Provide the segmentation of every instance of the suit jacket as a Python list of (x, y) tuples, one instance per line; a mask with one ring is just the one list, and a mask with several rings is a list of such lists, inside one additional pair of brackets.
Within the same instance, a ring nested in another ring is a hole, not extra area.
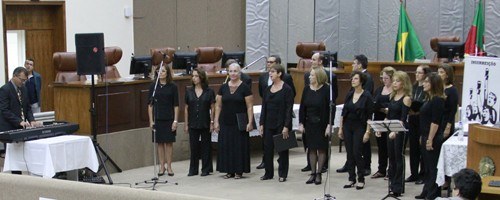
[[(269, 73), (267, 72), (263, 72), (259, 77), (259, 94), (262, 99), (264, 94), (268, 86), (269, 77)], [(283, 76), (283, 80), (287, 85), (291, 87), (293, 97), (295, 97), (296, 93), (294, 85), (293, 80), (290, 74), (286, 73)]]
[(22, 122), (21, 113), (21, 105), (24, 113), (25, 118), (30, 122), (34, 120), (33, 114), (31, 110), (31, 106), (29, 104), (26, 87), (22, 86), (21, 88), (22, 98), (21, 96), (22, 101), (22, 105), (19, 101), (16, 89), (11, 81), (0, 88), (0, 110), (1, 114), (0, 121), (0, 131), (12, 130), (21, 128), (20, 123)]
[(242, 72), (240, 77), (241, 81), (247, 85), (250, 89), (251, 91), (252, 87), (252, 79), (249, 75)]
[(373, 95), (374, 86), (374, 82), (372, 77), (370, 73), (366, 70), (363, 70), (363, 73), (366, 75), (367, 79), (365, 83), (363, 85), (363, 89), (368, 91), (369, 93)]
[(38, 101), (38, 103), (41, 107), (41, 92), (42, 82), (41, 78), (42, 79), (40, 74), (35, 71), (33, 71), (33, 76), (35, 79), (35, 83), (36, 93)]

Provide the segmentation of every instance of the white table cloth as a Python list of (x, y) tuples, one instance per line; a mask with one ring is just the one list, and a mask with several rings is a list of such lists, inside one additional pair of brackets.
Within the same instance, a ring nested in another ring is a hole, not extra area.
[(44, 178), (52, 178), (57, 172), (68, 171), (87, 167), (95, 172), (98, 170), (99, 164), (95, 150), (92, 141), (88, 136), (68, 135), (42, 139), (24, 142), (7, 144), (6, 152), (3, 171), (27, 171), (36, 175), (40, 175)]
[(443, 143), (440, 153), (437, 168), (437, 177), (436, 182), (440, 187), (445, 183), (445, 175), (451, 177), (453, 174), (466, 167), (467, 150), (468, 138), (463, 136), (462, 140), (459, 140), (459, 137), (455, 134)]

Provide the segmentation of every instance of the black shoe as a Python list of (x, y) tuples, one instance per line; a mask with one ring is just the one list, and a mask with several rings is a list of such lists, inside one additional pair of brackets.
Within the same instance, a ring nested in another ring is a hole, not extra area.
[(343, 186), (343, 188), (351, 188), (355, 186), (356, 182), (351, 182), (348, 184)]
[(199, 173), (189, 172), (187, 176), (192, 176), (199, 175), (197, 174)]
[(256, 168), (257, 169), (261, 169), (265, 168), (265, 166), (263, 162), (259, 164)]
[(422, 195), (415, 196), (415, 199), (425, 199), (425, 196), (421, 194)]
[(321, 184), (322, 180), (322, 175), (323, 174), (320, 173), (316, 174), (315, 181), (314, 180), (315, 185), (317, 185)]
[(365, 184), (364, 182), (358, 182), (358, 184), (356, 186), (356, 190), (360, 190), (364, 188)]
[(405, 182), (414, 182), (418, 180), (414, 175), (409, 176), (406, 180), (405, 178)]
[(302, 172), (311, 171), (311, 167), (309, 165), (301, 169)]
[(348, 171), (347, 167), (344, 165), (343, 167), (336, 170), (337, 173), (344, 173)]
[(209, 175), (209, 172), (202, 172), (200, 176), (205, 176)]
[(388, 195), (391, 197), (400, 197), (401, 195), (401, 193), (392, 192)]
[(363, 176), (364, 175), (365, 176), (369, 176), (371, 173), (371, 169), (365, 169), (364, 172)]
[(424, 184), (424, 181), (421, 179), (419, 179), (415, 181), (415, 184), (418, 185)]
[(316, 174), (311, 174), (309, 180), (306, 181), (306, 184), (310, 184), (314, 183), (316, 178)]
[(260, 177), (260, 180), (269, 180), (273, 178), (263, 175), (265, 176)]

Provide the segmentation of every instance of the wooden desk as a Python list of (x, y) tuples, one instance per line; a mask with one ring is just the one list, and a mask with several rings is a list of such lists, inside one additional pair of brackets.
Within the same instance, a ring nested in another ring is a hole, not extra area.
[(500, 199), (500, 187), (492, 187), (488, 186), (489, 182), (492, 180), (500, 180), (500, 176), (489, 176), (482, 179), (482, 187), (481, 192), (478, 199), (480, 200), (495, 199)]
[[(490, 127), (485, 126), (478, 124), (469, 124), (469, 132), (467, 154), (467, 167), (479, 172), (479, 163), (482, 157), (489, 156), (497, 166), (500, 161), (500, 154), (498, 153), (500, 150), (500, 128)], [(494, 176), (500, 176), (500, 170), (495, 170)]]
[[(112, 79), (109, 83), (100, 82), (95, 85), (97, 122), (97, 134), (146, 127), (150, 124), (147, 112), (147, 107), (149, 90), (152, 80), (133, 80), (129, 78)], [(91, 116), (89, 111), (91, 98), (91, 86), (90, 82), (71, 82), (62, 84), (54, 83), (54, 95), (55, 119), (68, 121), (80, 124), (78, 134), (87, 135), (91, 135)], [(173, 79), (179, 90), (179, 122), (183, 122), (184, 118), (184, 99), (186, 88), (191, 86), (191, 76), (177, 76)], [(223, 74), (209, 74), (209, 85), (216, 93), (227, 76)], [(252, 90), (253, 94), (258, 94), (258, 80), (259, 72), (248, 72), (252, 79)], [(254, 95), (254, 104), (260, 104), (261, 102), (259, 95)]]
[[(368, 67), (368, 71), (371, 75), (374, 81), (374, 90), (383, 84), (378, 79), (380, 73), (384, 67), (391, 66), (397, 70), (401, 70), (407, 72), (411, 79), (413, 84), (415, 80), (415, 72), (417, 67), (424, 63), (419, 63), (407, 62), (403, 63), (378, 61), (376, 62), (369, 62)], [(334, 71), (337, 76), (338, 86), (339, 95), (336, 101), (337, 104), (342, 104), (348, 91), (349, 91), (351, 87), (350, 78), (350, 74), (352, 71), (352, 61), (346, 62), (340, 61), (339, 69)], [(301, 98), (304, 85), (304, 75), (308, 70), (293, 68), (289, 68), (288, 70), (291, 75), (293, 79), (297, 94), (295, 98), (295, 103), (300, 103)], [(460, 96), (461, 96), (463, 81), (463, 70), (464, 66), (463, 62), (458, 64), (451, 64), (455, 70), (455, 85), (457, 88)], [(437, 67), (442, 63), (428, 63), (424, 65), (429, 65), (433, 71), (437, 72)], [(461, 97), (459, 100), (459, 105), (461, 102)]]

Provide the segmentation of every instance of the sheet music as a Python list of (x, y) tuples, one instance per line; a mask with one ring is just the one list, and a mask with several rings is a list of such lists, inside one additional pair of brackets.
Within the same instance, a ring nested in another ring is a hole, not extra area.
[(379, 121), (369, 121), (368, 123), (372, 129), (376, 130), (374, 131), (385, 132), (406, 132), (407, 130), (404, 126), (401, 120), (381, 120)]

